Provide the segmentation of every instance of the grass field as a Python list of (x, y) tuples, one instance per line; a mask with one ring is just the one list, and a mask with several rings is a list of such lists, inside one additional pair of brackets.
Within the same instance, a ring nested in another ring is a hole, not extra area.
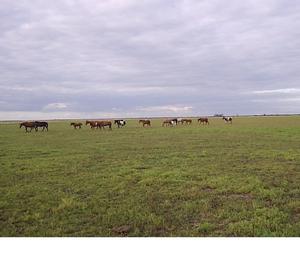
[(73, 130), (67, 121), (49, 122), (49, 132), (25, 133), (16, 123), (0, 124), (0, 193), (0, 236), (210, 236), (300, 236), (300, 116), (289, 117), (242, 117), (234, 119), (233, 125), (227, 125), (219, 118), (211, 118), (209, 126), (192, 125), (169, 128), (161, 128), (161, 120), (154, 120), (152, 128), (141, 128), (135, 120), (130, 120), (127, 127), (110, 131), (93, 131), (86, 127), (80, 130)]

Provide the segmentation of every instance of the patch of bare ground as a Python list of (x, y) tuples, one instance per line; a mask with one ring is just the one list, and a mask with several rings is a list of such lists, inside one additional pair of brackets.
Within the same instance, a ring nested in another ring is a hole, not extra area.
[(132, 226), (130, 225), (124, 225), (120, 226), (112, 228), (112, 231), (115, 235), (120, 236), (127, 236), (132, 229)]

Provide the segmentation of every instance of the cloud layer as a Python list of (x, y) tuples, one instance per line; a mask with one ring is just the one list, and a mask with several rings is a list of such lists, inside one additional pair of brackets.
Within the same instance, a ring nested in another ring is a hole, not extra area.
[(217, 113), (232, 114), (287, 113), (300, 113), (299, 101), (300, 79), (300, 1), (267, 0), (263, 1), (253, 0), (238, 1), (206, 0), (202, 1), (190, 0), (168, 1), (108, 0), (104, 1), (90, 0), (69, 0), (47, 1), (31, 0), (17, 1), (1, 0), (0, 8), (0, 119), (22, 119), (66, 117), (87, 117), (97, 115), (112, 117), (119, 116), (204, 115)]

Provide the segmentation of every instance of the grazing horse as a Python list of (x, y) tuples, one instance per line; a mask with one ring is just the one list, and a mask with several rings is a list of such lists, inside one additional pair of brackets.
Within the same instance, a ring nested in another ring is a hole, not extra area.
[(144, 128), (146, 125), (148, 126), (151, 126), (151, 124), (150, 120), (139, 120), (139, 125), (141, 122)]
[(186, 123), (184, 124), (192, 124), (192, 120), (190, 119), (182, 119), (181, 122), (182, 124)]
[(81, 129), (82, 123), (75, 123), (73, 122), (69, 125), (74, 126), (74, 129), (77, 129), (77, 126), (80, 130)]
[(37, 128), (42, 127), (42, 131), (44, 131), (46, 129), (48, 132), (48, 122), (40, 121), (36, 121), (34, 122), (35, 124), (35, 128), (37, 132), (38, 130), (39, 129)]
[(174, 118), (170, 120), (174, 122), (173, 123), (177, 125), (178, 123), (178, 119), (177, 118)]
[(112, 129), (112, 122), (110, 121), (98, 121), (96, 122), (97, 124), (97, 128), (103, 129), (102, 128), (104, 129), (107, 125), (111, 131)]
[(173, 120), (169, 119), (170, 120), (164, 120), (162, 124), (163, 128), (165, 126), (172, 126), (172, 127), (177, 123)]
[(229, 123), (232, 124), (232, 117), (228, 117), (224, 116), (221, 118), (223, 119), (225, 123)]
[(114, 120), (114, 125), (115, 123), (118, 127), (118, 128), (122, 127), (126, 125), (126, 121), (124, 120)]
[[(23, 125), (24, 127), (26, 132), (31, 132), (33, 128), (36, 130), (36, 126), (35, 122), (23, 122), (21, 123), (20, 124), (20, 129)], [(30, 128), (30, 131), (28, 131), (28, 128)]]
[(97, 122), (95, 121), (86, 120), (86, 125), (90, 125), (91, 129), (97, 128)]
[(208, 118), (204, 117), (206, 118), (200, 118), (198, 119), (198, 123), (203, 124), (201, 123), (209, 125), (209, 123)]
[(184, 124), (182, 122), (183, 118), (177, 118), (177, 123), (180, 124), (178, 123)]

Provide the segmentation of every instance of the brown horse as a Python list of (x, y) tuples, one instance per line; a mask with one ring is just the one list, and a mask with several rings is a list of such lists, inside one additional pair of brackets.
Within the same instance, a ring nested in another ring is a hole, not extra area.
[(139, 124), (142, 123), (143, 127), (147, 126), (151, 126), (151, 124), (150, 120), (139, 120)]
[[(33, 128), (37, 131), (36, 125), (35, 122), (24, 122), (20, 123), (20, 129), (23, 125), (24, 127), (26, 132), (27, 132), (31, 132)], [(30, 128), (30, 130), (28, 131), (28, 128)]]
[(97, 128), (103, 129), (102, 128), (104, 129), (107, 125), (111, 131), (112, 129), (112, 122), (110, 121), (98, 121), (96, 122), (97, 124)]
[(172, 127), (177, 123), (173, 120), (169, 120), (171, 119), (167, 120), (164, 120), (162, 124), (162, 126), (172, 126)]
[(207, 117), (203, 118), (199, 118), (198, 120), (198, 123), (202, 124), (206, 124), (209, 125), (209, 122)]
[(183, 124), (188, 124), (188, 125), (192, 124), (192, 119), (182, 119), (181, 122)]
[(97, 128), (97, 122), (95, 121), (86, 120), (86, 125), (90, 125), (91, 129)]
[(74, 129), (77, 129), (77, 126), (80, 130), (81, 129), (82, 123), (75, 123), (73, 122), (69, 125), (74, 127)]

